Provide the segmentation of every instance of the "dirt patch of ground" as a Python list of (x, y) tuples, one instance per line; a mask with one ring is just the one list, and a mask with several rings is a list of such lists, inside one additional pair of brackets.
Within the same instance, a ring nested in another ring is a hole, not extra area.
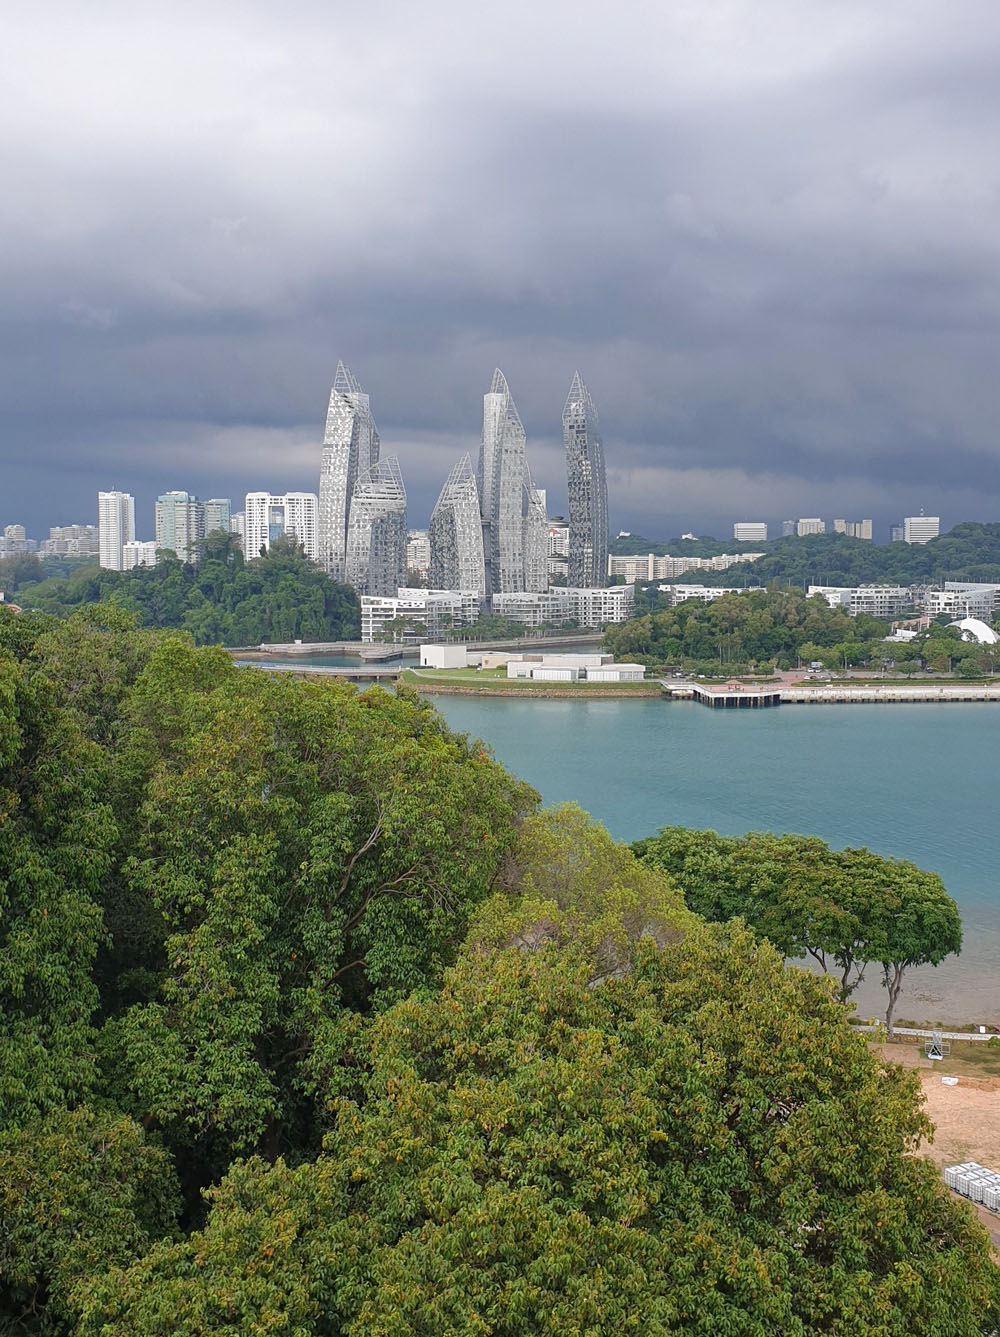
[[(874, 1047), (887, 1059), (918, 1070), (926, 1103), (925, 1110), (935, 1127), (934, 1141), (921, 1147), (921, 1152), (941, 1167), (971, 1160), (1000, 1171), (1000, 1078), (960, 1076), (956, 1086), (942, 1084), (940, 1064), (932, 1064), (917, 1046), (885, 1044)], [(978, 1206), (977, 1213), (990, 1234), (995, 1249), (1000, 1250), (1000, 1215)]]

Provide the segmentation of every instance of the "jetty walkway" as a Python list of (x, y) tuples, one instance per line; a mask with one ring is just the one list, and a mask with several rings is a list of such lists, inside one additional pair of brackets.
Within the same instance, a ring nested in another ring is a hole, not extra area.
[(939, 685), (852, 685), (848, 682), (807, 684), (786, 682), (756, 685), (733, 681), (725, 684), (709, 684), (688, 680), (664, 680), (660, 681), (665, 694), (672, 699), (693, 699), (713, 708), (765, 708), (779, 705), (925, 703), (968, 702), (1000, 702), (1000, 684), (985, 686), (955, 684)]

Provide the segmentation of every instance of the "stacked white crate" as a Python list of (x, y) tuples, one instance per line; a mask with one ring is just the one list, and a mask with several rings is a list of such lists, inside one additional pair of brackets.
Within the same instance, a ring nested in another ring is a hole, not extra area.
[(1000, 1174), (975, 1162), (967, 1162), (944, 1168), (944, 1178), (947, 1185), (974, 1202), (983, 1204), (995, 1212), (1000, 1212)]

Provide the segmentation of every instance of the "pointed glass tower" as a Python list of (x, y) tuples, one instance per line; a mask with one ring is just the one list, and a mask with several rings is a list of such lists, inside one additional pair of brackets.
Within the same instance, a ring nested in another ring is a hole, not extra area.
[(346, 581), (347, 530), (352, 497), (359, 476), (369, 471), (379, 458), (379, 435), (370, 411), (369, 399), (354, 375), (339, 361), (329, 400), (322, 453), (319, 493), (319, 561), (333, 580)]
[(485, 566), (483, 544), (483, 532), (478, 487), (472, 471), (470, 454), (466, 453), (452, 470), (442, 489), (432, 513), (429, 530), (430, 552), (430, 584), (433, 589), (476, 590), (482, 597), (485, 593)]
[(523, 506), (525, 467), (525, 432), (503, 373), (496, 368), (489, 392), (484, 397), (483, 433), (477, 471), (482, 518), (488, 594), (524, 591)]
[(604, 587), (607, 583), (608, 548), (608, 504), (604, 457), (597, 412), (592, 399), (580, 374), (575, 372), (562, 417), (564, 446), (566, 455), (569, 511), (569, 549), (568, 582), (571, 587)]
[(355, 484), (350, 507), (346, 549), (346, 581), (360, 595), (395, 596), (399, 587), (406, 584), (406, 496), (397, 457), (389, 456), (374, 463), (367, 471), (360, 473)]
[(528, 592), (545, 592), (548, 587), (547, 563), (548, 553), (548, 524), (545, 491), (534, 487), (526, 462), (524, 474), (523, 544), (524, 564), (524, 590)]

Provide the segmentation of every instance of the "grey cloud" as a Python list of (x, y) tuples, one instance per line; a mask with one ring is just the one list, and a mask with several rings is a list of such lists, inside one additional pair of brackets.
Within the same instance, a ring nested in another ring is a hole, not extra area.
[(7, 467), (3, 523), (22, 517), (35, 531), (70, 512), (83, 520), (112, 473), (145, 504), (166, 485), (237, 495), (256, 484), (306, 486), (316, 471), (324, 405), (337, 357), (350, 361), (371, 393), (386, 448), (401, 454), (414, 521), (425, 518), (454, 454), (476, 446), (482, 395), (494, 365), (504, 366), (526, 423), (537, 481), (562, 498), (558, 418), (573, 369), (584, 371), (601, 411), (611, 472), (613, 520), (657, 533), (743, 513), (748, 499), (778, 498), (792, 512), (876, 510), (884, 519), (921, 503), (953, 520), (1000, 512), (995, 345), (1000, 323), (996, 51), (1000, 13), (986, 0), (955, 7), (929, 0), (811, 6), (732, 0), (664, 5), (512, 4), (496, 15), (446, 3), (380, 3), (334, 13), (319, 3), (124, 6), (110, 0), (93, 10), (54, 0), (12, 24), (16, 60), (0, 86), (0, 169), (8, 183), (0, 213), (8, 243), (0, 251), (0, 435)]

